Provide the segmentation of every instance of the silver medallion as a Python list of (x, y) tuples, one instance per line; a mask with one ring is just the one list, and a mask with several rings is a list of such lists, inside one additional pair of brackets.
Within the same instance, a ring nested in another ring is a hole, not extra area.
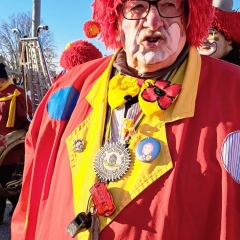
[(117, 143), (109, 142), (108, 142), (99, 150), (94, 161), (94, 168), (96, 173), (99, 177), (101, 180), (108, 181), (114, 181), (119, 179), (126, 173), (130, 166), (131, 159), (129, 150), (122, 144), (118, 142)]

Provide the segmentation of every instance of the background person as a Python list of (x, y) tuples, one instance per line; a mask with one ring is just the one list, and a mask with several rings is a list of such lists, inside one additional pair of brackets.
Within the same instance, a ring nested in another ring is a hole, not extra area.
[[(238, 66), (199, 54), (196, 49), (207, 34), (213, 12), (210, 0), (132, 1), (95, 0), (93, 4), (93, 19), (101, 25), (100, 39), (104, 42), (107, 48), (118, 49), (114, 55), (94, 60), (74, 67), (59, 79), (51, 88), (41, 103), (27, 134), (26, 147), (26, 161), (23, 186), (19, 202), (12, 221), (12, 239), (73, 239), (85, 239), (96, 238), (99, 220), (99, 239), (148, 239), (159, 240), (186, 239), (237, 240), (240, 235), (239, 221), (240, 183), (239, 166), (240, 116), (238, 105), (240, 101), (240, 70)], [(151, 141), (157, 151), (151, 162), (142, 162), (136, 156), (140, 145)], [(108, 164), (112, 155), (116, 164)], [(84, 144), (79, 148), (78, 141)], [(92, 220), (92, 227), (87, 230)]]
[[(17, 86), (9, 80), (4, 64), (0, 62), (0, 156), (6, 148), (13, 142), (21, 138), (24, 138), (29, 125), (26, 115), (25, 98), (25, 94), (22, 88)], [(17, 163), (23, 156), (24, 152), (24, 145), (18, 145), (9, 151), (3, 160), (0, 165), (0, 181), (1, 187), (5, 187), (5, 184), (9, 182), (14, 171)], [(2, 223), (5, 210), (6, 206), (6, 197), (0, 194), (0, 223)], [(9, 200), (12, 204), (12, 211), (8, 214), (12, 215), (17, 203), (20, 194), (16, 194), (16, 195), (8, 197)], [(31, 105), (29, 101), (29, 108)], [(14, 131), (18, 130), (18, 132)]]
[(224, 60), (228, 62), (233, 63), (240, 66), (240, 23), (239, 25), (240, 19), (240, 12), (232, 10), (233, 4), (233, 0), (214, 0), (213, 5), (215, 8), (215, 15), (212, 24), (211, 28), (209, 30), (208, 38), (205, 39), (199, 49), (199, 53), (204, 55), (208, 55), (212, 57)]

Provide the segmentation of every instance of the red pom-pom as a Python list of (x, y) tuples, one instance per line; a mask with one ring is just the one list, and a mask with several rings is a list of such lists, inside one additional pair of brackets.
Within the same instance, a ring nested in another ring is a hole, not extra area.
[(83, 29), (86, 37), (89, 38), (93, 38), (98, 37), (96, 36), (100, 33), (101, 29), (100, 24), (97, 22), (93, 20), (89, 20), (91, 21), (87, 21), (84, 25), (84, 28)]
[(60, 58), (60, 64), (65, 70), (69, 70), (73, 67), (80, 64), (102, 57), (102, 53), (91, 43), (85, 40), (76, 40), (78, 41), (71, 42), (71, 43), (67, 49), (62, 52), (62, 54)]

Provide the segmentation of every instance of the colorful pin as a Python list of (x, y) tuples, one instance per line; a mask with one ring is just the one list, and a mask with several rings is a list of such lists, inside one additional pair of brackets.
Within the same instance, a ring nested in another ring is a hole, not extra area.
[(76, 139), (78, 140), (74, 140), (73, 143), (74, 151), (77, 152), (83, 152), (84, 148), (84, 144), (85, 144), (83, 139)]
[(161, 149), (161, 145), (160, 145), (159, 141), (154, 138), (149, 137), (151, 138), (146, 138), (141, 141), (137, 146), (136, 151), (136, 155), (137, 159), (138, 159), (143, 162), (150, 162), (157, 158), (157, 157), (159, 154)]

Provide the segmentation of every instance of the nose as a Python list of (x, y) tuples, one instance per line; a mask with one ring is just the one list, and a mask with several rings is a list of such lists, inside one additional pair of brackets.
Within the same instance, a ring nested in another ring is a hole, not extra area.
[(149, 12), (146, 18), (145, 17), (144, 27), (147, 27), (154, 31), (155, 30), (159, 29), (159, 27), (163, 26), (163, 20), (158, 11), (156, 7), (157, 6), (151, 6), (149, 10)]

